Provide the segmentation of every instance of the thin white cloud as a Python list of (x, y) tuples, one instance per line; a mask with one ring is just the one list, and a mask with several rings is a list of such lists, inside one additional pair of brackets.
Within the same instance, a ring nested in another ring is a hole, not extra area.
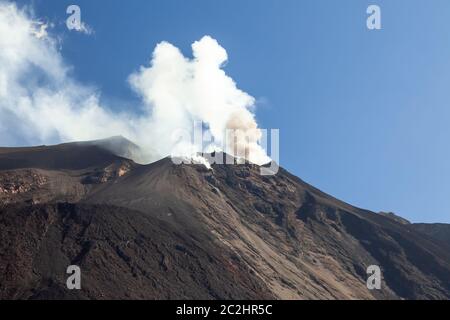
[(82, 33), (86, 35), (93, 35), (94, 33), (94, 29), (90, 26), (84, 22), (81, 22), (80, 26), (81, 27), (77, 29), (73, 29), (76, 30), (78, 32)]
[(36, 29), (32, 30), (31, 31), (31, 32), (36, 38), (41, 39), (42, 39), (48, 36), (47, 30), (49, 26), (47, 23), (41, 22), (36, 22)]
[[(99, 105), (99, 93), (94, 90), (77, 83), (68, 74), (68, 67), (63, 60), (57, 48), (57, 41), (47, 34), (43, 37), (42, 26), (37, 25), (34, 19), (30, 18), (26, 12), (19, 10), (15, 4), (0, 1), (0, 70), (0, 119), (8, 119), (8, 123), (2, 126), (8, 126), (11, 131), (21, 128), (20, 140), (30, 143), (47, 143), (71, 140), (83, 140), (109, 136), (122, 133), (127, 135), (130, 127), (125, 118), (118, 114), (113, 114), (106, 108)], [(2, 143), (11, 144), (18, 143), (18, 141), (2, 141)], [(11, 139), (19, 135), (8, 135)]]

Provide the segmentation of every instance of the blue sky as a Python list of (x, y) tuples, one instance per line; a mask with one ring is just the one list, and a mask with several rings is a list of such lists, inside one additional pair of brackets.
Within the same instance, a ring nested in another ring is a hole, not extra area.
[[(421, 1), (417, 0), (372, 1), (276, 0), (188, 0), (72, 1), (22, 0), (18, 4), (32, 4), (37, 17), (44, 17), (57, 25), (51, 32), (60, 35), (62, 40), (61, 52), (67, 62), (73, 66), (73, 76), (81, 82), (95, 85), (101, 90), (103, 98), (119, 108), (134, 111), (139, 100), (126, 82), (128, 75), (150, 61), (151, 53), (158, 42), (166, 40), (180, 48), (187, 57), (191, 55), (190, 44), (204, 35), (212, 35), (227, 51), (230, 59), (224, 70), (237, 82), (238, 86), (258, 99), (257, 118), (262, 128), (279, 128), (281, 137), (281, 164), (293, 173), (322, 190), (354, 205), (376, 211), (392, 211), (415, 222), (450, 222), (450, 62), (450, 2), (446, 0)], [(70, 3), (81, 6), (82, 20), (96, 30), (90, 37), (65, 29), (66, 9)], [(369, 31), (366, 27), (366, 8), (371, 4), (380, 5), (382, 15), (382, 30)]]

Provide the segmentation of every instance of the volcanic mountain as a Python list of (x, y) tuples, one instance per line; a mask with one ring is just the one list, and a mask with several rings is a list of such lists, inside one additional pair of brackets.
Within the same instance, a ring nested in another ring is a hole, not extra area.
[[(138, 164), (127, 158), (138, 148), (121, 137), (107, 140), (25, 148), (0, 148), (0, 299), (450, 299), (450, 244), (448, 240), (448, 226), (415, 225), (389, 214), (380, 214), (354, 207), (322, 192), (282, 169), (275, 176), (261, 176), (258, 166), (252, 164), (214, 165), (210, 170), (202, 165), (190, 164), (175, 165), (169, 158), (147, 165)], [(68, 265), (79, 265), (82, 276), (82, 290), (69, 290), (66, 286)], [(366, 285), (369, 265), (378, 265), (382, 271), (381, 290), (369, 290)]]

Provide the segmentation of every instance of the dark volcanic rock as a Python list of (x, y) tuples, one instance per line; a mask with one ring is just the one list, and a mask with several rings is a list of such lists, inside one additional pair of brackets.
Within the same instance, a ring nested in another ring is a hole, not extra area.
[(448, 245), (450, 251), (450, 224), (434, 223), (429, 224), (421, 223), (417, 223), (412, 225), (413, 228), (418, 231), (433, 238), (434, 239), (442, 242)]
[[(197, 233), (195, 237), (177, 231), (170, 225), (144, 213), (105, 205), (81, 205), (61, 203), (31, 206), (14, 205), (0, 210), (0, 257), (0, 298), (5, 299), (41, 299), (45, 298), (108, 299), (245, 299), (273, 297), (268, 290), (244, 264), (233, 259), (229, 249), (213, 244), (209, 236)], [(66, 268), (70, 265), (79, 265), (82, 272), (82, 290), (66, 290)]]
[[(318, 190), (282, 169), (274, 176), (260, 176), (258, 166), (248, 164), (236, 165), (213, 165), (211, 171), (200, 165), (174, 165), (169, 158), (144, 166), (120, 157), (95, 143), (80, 143), (57, 146), (13, 149), (0, 147), (0, 299), (267, 299), (450, 299), (450, 257), (445, 228), (418, 226), (390, 214), (379, 214), (353, 207)], [(80, 265), (82, 272), (82, 290), (72, 292), (65, 287), (66, 267), (72, 264)], [(366, 286), (366, 268), (371, 265), (381, 266), (383, 280), (381, 290), (368, 290)]]

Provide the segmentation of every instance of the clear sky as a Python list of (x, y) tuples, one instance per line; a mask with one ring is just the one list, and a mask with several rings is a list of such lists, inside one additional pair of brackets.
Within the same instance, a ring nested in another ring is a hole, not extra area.
[[(100, 88), (105, 99), (114, 100), (117, 107), (132, 109), (137, 98), (126, 81), (129, 74), (148, 62), (155, 45), (162, 40), (169, 41), (181, 49), (186, 56), (191, 56), (190, 44), (204, 35), (212, 35), (227, 51), (230, 59), (224, 70), (237, 82), (238, 86), (258, 99), (256, 114), (261, 128), (280, 128), (281, 142), (280, 150), (282, 166), (320, 189), (354, 205), (376, 211), (392, 211), (415, 222), (450, 222), (450, 0), (421, 1), (417, 0), (344, 0), (157, 0), (92, 0), (22, 1), (18, 4), (32, 4), (37, 17), (44, 17), (57, 25), (52, 31), (60, 35), (62, 55), (73, 68), (73, 75), (83, 83), (90, 83)], [(65, 27), (66, 9), (70, 3), (81, 6), (82, 20), (94, 29), (94, 34), (89, 36), (68, 31)], [(366, 27), (366, 8), (371, 4), (380, 5), (382, 15), (382, 30), (369, 31)]]

